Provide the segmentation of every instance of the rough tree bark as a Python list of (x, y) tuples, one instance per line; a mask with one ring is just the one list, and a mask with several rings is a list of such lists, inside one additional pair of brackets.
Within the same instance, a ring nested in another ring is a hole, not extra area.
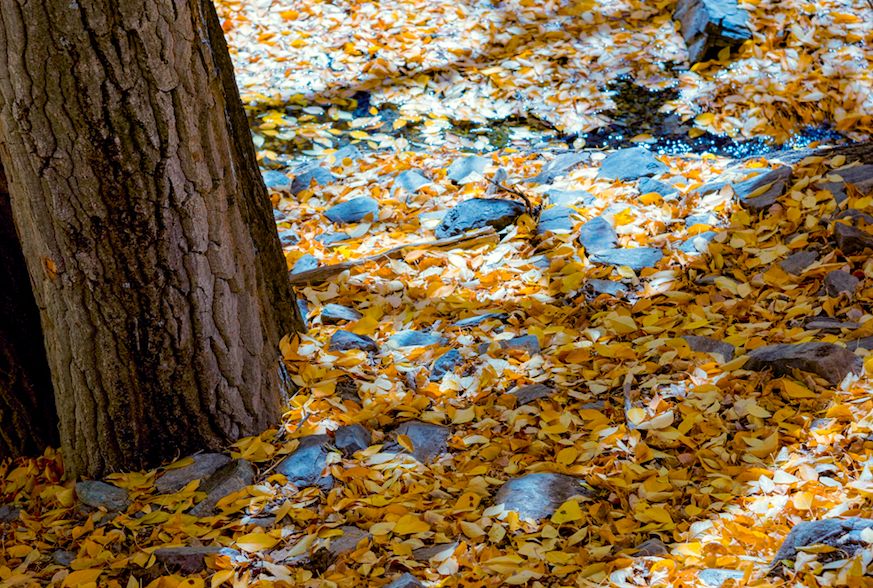
[(58, 442), (57, 419), (49, 371), (42, 340), (38, 335), (41, 331), (39, 313), (32, 292), (25, 262), (13, 221), (10, 201), (2, 165), (0, 165), (0, 458), (34, 454)]
[(14, 216), (40, 314), (58, 410), (62, 448), (69, 474), (98, 476), (106, 471), (148, 467), (177, 454), (218, 447), (278, 423), (281, 408), (277, 344), (281, 336), (301, 325), (289, 290), (285, 265), (221, 28), (210, 0), (90, 0), (86, 2), (3, 0), (0, 15), (0, 159), (6, 168)]

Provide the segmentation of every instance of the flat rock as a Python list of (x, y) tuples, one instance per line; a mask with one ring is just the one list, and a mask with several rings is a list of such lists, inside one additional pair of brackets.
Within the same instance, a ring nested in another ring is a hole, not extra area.
[(356, 223), (366, 219), (373, 220), (377, 218), (379, 210), (378, 202), (374, 199), (368, 196), (360, 196), (338, 204), (325, 211), (325, 216), (332, 222), (341, 224), (348, 223)]
[(349, 321), (356, 321), (362, 318), (362, 314), (355, 310), (345, 306), (333, 303), (329, 303), (322, 308), (321, 319), (324, 324), (336, 324)]
[(354, 160), (362, 155), (362, 152), (356, 144), (347, 144), (331, 154), (325, 156), (323, 159), (327, 164), (333, 166), (342, 165), (344, 159), (349, 159)]
[(688, 254), (705, 253), (709, 250), (709, 244), (714, 240), (717, 235), (717, 233), (713, 231), (706, 231), (688, 238), (679, 244), (678, 249)]
[(538, 220), (537, 229), (538, 234), (571, 232), (573, 228), (573, 222), (571, 216), (573, 212), (571, 208), (564, 206), (552, 206), (542, 211)]
[(860, 374), (862, 366), (861, 359), (845, 348), (831, 343), (811, 342), (798, 344), (776, 344), (755, 349), (748, 354), (749, 358), (743, 369), (757, 371), (772, 370), (775, 375), (788, 375), (795, 369), (813, 373), (821, 377), (833, 385), (837, 385), (850, 373)]
[(370, 537), (369, 533), (357, 527), (349, 525), (339, 527), (343, 534), (336, 537), (332, 537), (326, 550), (335, 558), (347, 553), (354, 551), (359, 543), (363, 540)]
[(441, 239), (458, 235), (470, 230), (490, 226), (496, 230), (500, 230), (514, 223), (526, 210), (524, 203), (513, 200), (494, 198), (474, 198), (462, 202), (450, 209), (435, 230), (436, 237)]
[(509, 314), (500, 312), (493, 312), (491, 313), (486, 313), (465, 318), (455, 322), (452, 326), (463, 329), (472, 328), (478, 326), (484, 322), (490, 320), (498, 320), (502, 321), (508, 318)]
[(635, 547), (634, 557), (649, 557), (665, 555), (669, 553), (669, 549), (659, 538), (653, 538), (647, 540)]
[(296, 244), (300, 241), (300, 237), (295, 230), (288, 228), (284, 229), (280, 229), (278, 232), (281, 246), (291, 246)]
[(548, 184), (560, 177), (565, 175), (574, 167), (590, 158), (589, 154), (585, 152), (571, 152), (561, 154), (545, 164), (536, 176), (523, 180), (526, 182), (541, 184)]
[(295, 263), (290, 272), (292, 274), (297, 274), (305, 271), (309, 271), (318, 267), (320, 263), (317, 257), (307, 253), (300, 257)]
[(404, 573), (396, 578), (388, 584), (382, 588), (424, 588), (422, 583), (410, 573)]
[(690, 63), (694, 63), (715, 57), (720, 49), (727, 47), (734, 47), (751, 38), (752, 34), (748, 25), (749, 17), (748, 12), (740, 7), (735, 0), (679, 0), (674, 13), (674, 19), (680, 22), (683, 37), (686, 43)]
[(836, 181), (822, 180), (817, 183), (817, 187), (831, 192), (837, 202), (840, 203), (847, 198), (846, 189), (846, 184), (853, 184), (863, 195), (873, 191), (873, 165), (869, 164), (864, 164), (857, 166), (833, 170), (827, 175), (832, 176), (839, 176), (842, 181)]
[(794, 526), (786, 537), (771, 564), (771, 571), (779, 569), (783, 561), (794, 561), (799, 548), (815, 545), (827, 545), (838, 549), (840, 553), (834, 554), (840, 558), (850, 557), (860, 550), (866, 548), (867, 544), (861, 537), (861, 532), (866, 529), (873, 528), (873, 519), (853, 517), (845, 519), (829, 519), (801, 522)]
[(592, 261), (602, 264), (616, 266), (625, 266), (629, 267), (635, 271), (639, 271), (645, 268), (654, 267), (664, 255), (660, 249), (648, 247), (640, 247), (631, 249), (613, 249), (601, 251), (591, 257)]
[(298, 298), (296, 301), (298, 311), (302, 320), (304, 325), (308, 327), (309, 311), (308, 305), (306, 300), (302, 298)]
[(413, 449), (411, 455), (421, 463), (429, 463), (447, 450), (447, 441), (451, 433), (449, 429), (443, 426), (419, 421), (408, 421), (399, 425), (392, 433), (392, 440), (385, 444), (383, 451), (389, 453), (410, 453), (395, 440), (400, 435), (405, 435), (411, 440)]
[(371, 432), (359, 424), (340, 426), (335, 432), (334, 445), (338, 449), (348, 458), (358, 451), (365, 449), (371, 445)]
[(193, 480), (202, 480), (209, 477), (219, 469), (231, 461), (229, 456), (217, 453), (205, 453), (192, 456), (193, 463), (179, 468), (166, 470), (156, 481), (155, 486), (159, 493), (172, 493), (180, 490)]
[(286, 476), (289, 482), (299, 487), (307, 487), (316, 486), (325, 491), (331, 490), (335, 481), (330, 473), (324, 473), (327, 468), (326, 460), (330, 451), (328, 447), (331, 439), (326, 435), (309, 435), (299, 439), (299, 446), (278, 464), (276, 471)]
[(21, 509), (11, 505), (5, 504), (0, 507), (0, 523), (9, 523), (17, 521), (19, 518), (21, 513)]
[(541, 398), (545, 398), (551, 396), (555, 390), (550, 386), (540, 383), (535, 383), (514, 388), (509, 393), (516, 397), (518, 406), (525, 405)]
[(719, 588), (730, 579), (734, 579), (738, 580), (744, 578), (744, 572), (737, 570), (718, 568), (708, 568), (698, 572), (698, 578), (703, 586), (714, 588)]
[(313, 182), (318, 185), (325, 185), (333, 182), (336, 178), (330, 171), (325, 168), (316, 165), (307, 167), (301, 170), (294, 178), (291, 185), (291, 192), (296, 195), (310, 187)]
[(851, 255), (862, 252), (868, 249), (873, 249), (873, 235), (861, 229), (842, 223), (836, 223), (834, 226), (834, 237), (837, 245), (842, 252), (846, 255)]
[(818, 260), (818, 253), (814, 251), (799, 251), (788, 256), (786, 259), (779, 263), (780, 268), (784, 271), (790, 274), (797, 275), (801, 274), (804, 270)]
[(676, 196), (679, 193), (676, 187), (667, 183), (659, 181), (649, 177), (645, 177), (640, 179), (637, 185), (638, 192), (642, 195), (650, 193), (657, 193), (665, 199), (669, 199)]
[(806, 330), (819, 330), (828, 333), (838, 333), (845, 329), (850, 330), (854, 330), (860, 327), (859, 323), (848, 321), (841, 321), (837, 319), (825, 316), (819, 317), (810, 317), (803, 322), (803, 325)]
[(595, 217), (582, 224), (578, 241), (585, 247), (586, 252), (589, 256), (596, 253), (609, 250), (615, 248), (617, 241), (617, 235), (611, 224), (602, 217)]
[(214, 511), (217, 503), (223, 498), (233, 493), (237, 492), (254, 483), (255, 473), (253, 466), (247, 460), (233, 460), (217, 470), (201, 484), (198, 490), (206, 493), (206, 497), (190, 510), (191, 514), (198, 517), (211, 515)]
[(394, 185), (410, 193), (416, 193), (423, 187), (431, 183), (431, 182), (426, 176), (415, 170), (406, 170), (397, 175)]
[(503, 505), (504, 509), (517, 512), (524, 519), (539, 520), (550, 517), (558, 507), (573, 496), (590, 496), (591, 492), (578, 479), (568, 475), (552, 473), (532, 473), (508, 481), (501, 487), (495, 496), (494, 501), (495, 505)]
[(616, 296), (627, 291), (627, 287), (623, 283), (610, 280), (596, 279), (591, 279), (586, 282), (586, 287), (588, 288), (594, 293), (598, 295), (604, 294), (614, 296)]
[(869, 350), (873, 350), (873, 336), (869, 336), (871, 337), (866, 337), (847, 342), (847, 350), (854, 351), (859, 348)]
[[(540, 352), (541, 348), (538, 338), (534, 335), (521, 335), (508, 340), (503, 340), (499, 341), (499, 346), (502, 351), (522, 351), (527, 353), (532, 356)], [(483, 342), (477, 347), (480, 354), (486, 353), (490, 346), (490, 342)]]
[(54, 551), (51, 555), (52, 563), (62, 566), (68, 566), (77, 558), (76, 553), (68, 550), (59, 549)]
[(193, 574), (203, 571), (206, 567), (205, 557), (212, 555), (221, 555), (236, 556), (239, 552), (229, 548), (225, 548), (215, 545), (209, 546), (178, 546), (157, 548), (153, 553), (157, 561), (171, 571), (186, 574)]
[(100, 481), (89, 480), (76, 483), (75, 488), (75, 492), (80, 501), (87, 506), (97, 509), (102, 508), (110, 512), (117, 512), (126, 510), (130, 503), (128, 492), (122, 488)]
[(455, 368), (463, 362), (460, 352), (455, 349), (451, 349), (435, 360), (430, 370), (429, 381), (440, 381), (446, 373), (453, 372)]
[(657, 159), (653, 153), (642, 147), (636, 147), (617, 150), (606, 157), (602, 162), (597, 177), (625, 181), (629, 181), (648, 176), (653, 176), (668, 171), (668, 167)]
[(458, 184), (463, 184), (482, 179), (482, 174), (491, 162), (490, 158), (479, 156), (471, 156), (465, 158), (459, 159), (450, 164), (446, 170), (446, 177), (450, 180)]
[(438, 333), (417, 331), (413, 330), (404, 330), (393, 335), (389, 338), (388, 343), (391, 347), (400, 348), (416, 347), (440, 344), (446, 342), (446, 339)]
[(343, 330), (339, 330), (334, 333), (330, 339), (329, 348), (330, 351), (346, 351), (355, 349), (374, 352), (378, 351), (378, 346), (373, 339), (365, 335), (359, 335)]
[(325, 246), (329, 246), (338, 243), (351, 239), (351, 237), (348, 233), (342, 232), (329, 232), (325, 233), (322, 233), (315, 238)]
[(290, 191), (292, 182), (291, 181), (286, 174), (275, 170), (262, 171), (262, 176), (266, 186), (269, 191)]
[(412, 552), (413, 559), (420, 562), (428, 561), (434, 558), (445, 559), (458, 548), (459, 542), (455, 541), (456, 542), (436, 544), (431, 546), (427, 546), (415, 549)]
[(683, 338), (691, 349), (696, 352), (709, 353), (715, 353), (722, 357), (724, 362), (728, 362), (732, 360), (734, 356), (735, 350), (734, 346), (728, 343), (704, 336), (686, 335)]
[[(775, 203), (784, 192), (792, 173), (792, 168), (788, 166), (781, 166), (758, 173), (752, 177), (732, 184), (733, 189), (735, 194), (744, 206), (755, 212), (765, 210)], [(769, 185), (762, 194), (753, 197), (750, 195)]]
[(713, 226), (718, 225), (718, 217), (712, 213), (700, 213), (696, 214), (690, 215), (684, 219), (686, 227), (691, 227), (698, 224)]
[(551, 189), (546, 194), (546, 206), (575, 206), (579, 205), (588, 206), (595, 202), (595, 197), (590, 193), (584, 190), (574, 190), (568, 191), (556, 189)]

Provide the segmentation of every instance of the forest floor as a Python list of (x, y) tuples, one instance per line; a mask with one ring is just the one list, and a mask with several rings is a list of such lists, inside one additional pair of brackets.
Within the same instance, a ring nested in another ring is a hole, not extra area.
[[(297, 390), (278, 429), (241, 441), (213, 463), (189, 457), (163, 470), (110, 475), (107, 487), (63, 483), (57, 454), (2, 465), (0, 520), (0, 586), (115, 586), (587, 586), (872, 585), (873, 557), (873, 302), (873, 161), (836, 156), (761, 156), (776, 149), (869, 140), (873, 126), (873, 8), (865, 1), (746, 1), (754, 37), (732, 52), (691, 67), (668, 1), (478, 2), (440, 0), (331, 3), (222, 0), (219, 5), (295, 288), (310, 329), (281, 345)], [(790, 530), (803, 521), (856, 517), (857, 528), (824, 535), (817, 529), (782, 555), (794, 566), (771, 565)], [(375, 255), (408, 246), (324, 278), (318, 269)], [(491, 198), (474, 211), (460, 202)]]

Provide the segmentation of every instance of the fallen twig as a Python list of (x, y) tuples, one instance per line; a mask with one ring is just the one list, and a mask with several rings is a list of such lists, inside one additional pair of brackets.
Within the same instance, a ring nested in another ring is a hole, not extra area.
[(505, 185), (500, 182), (494, 180), (486, 177), (486, 180), (502, 190), (508, 193), (518, 196), (524, 201), (529, 214), (534, 215), (535, 211), (534, 207), (528, 196), (519, 190)]

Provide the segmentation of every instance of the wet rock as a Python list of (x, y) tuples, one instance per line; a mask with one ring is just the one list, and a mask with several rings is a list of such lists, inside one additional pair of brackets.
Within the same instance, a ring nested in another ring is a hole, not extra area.
[[(787, 183), (791, 176), (793, 170), (788, 166), (780, 166), (758, 174), (748, 179), (732, 184), (734, 193), (743, 205), (754, 212), (758, 212), (767, 209), (777, 201), (778, 197), (784, 193)], [(752, 197), (750, 196), (767, 185), (771, 185), (762, 194)]]
[[(507, 340), (503, 340), (499, 341), (499, 346), (502, 351), (522, 351), (527, 353), (532, 356), (540, 352), (541, 349), (538, 338), (534, 335), (523, 335)], [(480, 354), (486, 353), (491, 345), (487, 342), (483, 342), (477, 347)]]
[(449, 557), (455, 550), (460, 543), (456, 541), (451, 543), (443, 543), (419, 548), (412, 551), (413, 559), (420, 562), (428, 561), (434, 558), (437, 558), (441, 561)]
[(325, 246), (328, 246), (351, 239), (351, 237), (348, 233), (342, 232), (329, 232), (325, 233), (322, 233), (315, 238)]
[(76, 558), (76, 553), (71, 551), (59, 549), (54, 551), (51, 555), (52, 563), (62, 566), (66, 567), (70, 565)]
[(668, 167), (657, 159), (654, 154), (642, 147), (636, 147), (617, 150), (606, 157), (602, 162), (597, 176), (601, 178), (629, 181), (643, 177), (656, 175), (668, 171)]
[(576, 205), (588, 206), (594, 203), (595, 199), (593, 195), (584, 190), (578, 190), (568, 191), (556, 189), (552, 189), (547, 192), (546, 206), (578, 206)]
[(247, 460), (233, 460), (216, 471), (201, 484), (198, 490), (206, 493), (206, 497), (190, 510), (190, 514), (198, 517), (211, 515), (215, 510), (216, 504), (223, 498), (233, 493), (237, 492), (254, 483), (255, 472), (253, 467)]
[(730, 579), (734, 579), (738, 580), (744, 577), (744, 572), (736, 570), (717, 568), (710, 568), (699, 571), (698, 578), (703, 586), (714, 588), (719, 588)]
[(328, 444), (330, 440), (327, 435), (309, 435), (299, 439), (299, 446), (277, 465), (276, 471), (286, 476), (288, 482), (299, 487), (307, 487), (316, 486), (328, 492), (333, 486), (334, 480), (330, 473), (325, 473), (327, 466), (326, 460), (329, 453)]
[(734, 346), (728, 343), (704, 336), (686, 335), (683, 338), (691, 349), (696, 352), (719, 354), (722, 357), (724, 362), (728, 362), (732, 360), (734, 356), (735, 350)]
[(571, 216), (573, 212), (571, 208), (563, 206), (553, 206), (542, 211), (537, 225), (537, 233), (541, 234), (561, 232), (570, 232), (573, 228), (573, 222)]
[(458, 184), (464, 184), (482, 179), (482, 174), (491, 162), (490, 158), (479, 156), (472, 156), (454, 161), (446, 170), (446, 177), (450, 180)]
[(659, 538), (653, 538), (647, 540), (635, 547), (634, 557), (649, 557), (665, 555), (669, 553), (669, 549)]
[(346, 457), (350, 457), (356, 452), (367, 448), (371, 443), (371, 432), (359, 424), (353, 424), (340, 427), (335, 431), (334, 444)]
[(295, 195), (309, 188), (313, 182), (318, 185), (325, 185), (333, 182), (336, 178), (330, 171), (322, 167), (317, 166), (309, 166), (302, 169), (296, 175), (291, 185), (291, 192)]
[(352, 377), (345, 375), (338, 377), (335, 386), (335, 393), (345, 400), (351, 400), (356, 402), (360, 402), (359, 390), (357, 382)]
[(446, 373), (453, 372), (455, 368), (463, 362), (461, 354), (456, 349), (451, 349), (435, 360), (431, 368), (429, 378), (430, 381), (440, 381)]
[(159, 493), (172, 493), (180, 490), (193, 480), (204, 480), (231, 461), (229, 456), (217, 453), (206, 453), (192, 456), (193, 463), (179, 468), (167, 470), (156, 480), (155, 487)]
[(539, 520), (550, 517), (561, 504), (574, 496), (590, 496), (591, 492), (578, 479), (568, 475), (551, 473), (532, 473), (510, 480), (503, 485), (495, 496), (494, 501), (495, 505), (503, 505), (504, 509), (518, 512), (519, 516), (526, 519)]
[(790, 274), (797, 275), (801, 274), (804, 270), (818, 260), (818, 253), (814, 251), (799, 251), (788, 256), (786, 259), (779, 263), (780, 268), (784, 271)]
[(709, 250), (709, 245), (718, 234), (712, 231), (706, 231), (693, 236), (678, 244), (678, 249), (683, 252), (688, 254), (705, 253)]
[(130, 503), (128, 492), (122, 488), (100, 481), (87, 480), (76, 483), (75, 488), (75, 492), (80, 501), (85, 505), (97, 509), (102, 508), (110, 512), (117, 512), (126, 510)]
[(281, 246), (291, 246), (297, 244), (300, 240), (299, 236), (295, 230), (291, 229), (282, 229), (278, 231)]
[(319, 265), (319, 260), (314, 256), (310, 254), (303, 254), (295, 263), (290, 273), (293, 274), (297, 274), (305, 271), (309, 271), (318, 267)]
[(847, 198), (846, 189), (846, 184), (853, 184), (863, 195), (873, 191), (873, 165), (868, 164), (831, 171), (829, 175), (842, 177), (842, 181), (833, 181), (823, 180), (817, 183), (817, 187), (828, 191), (832, 193), (836, 201), (840, 203)]
[(694, 63), (715, 57), (720, 49), (727, 47), (734, 47), (751, 38), (752, 34), (748, 25), (749, 15), (744, 9), (740, 8), (736, 0), (679, 0), (674, 13), (674, 19), (680, 22), (683, 36), (686, 42), (690, 62)]
[(423, 584), (410, 573), (404, 573), (383, 587), (386, 588), (424, 588)]
[(325, 216), (332, 222), (340, 224), (347, 223), (356, 223), (366, 219), (374, 220), (378, 217), (379, 207), (378, 202), (374, 199), (368, 196), (360, 196), (338, 204), (325, 211)]
[(186, 574), (194, 574), (202, 571), (206, 568), (205, 557), (212, 555), (227, 555), (232, 557), (239, 554), (236, 550), (221, 547), (216, 545), (210, 546), (194, 546), (164, 547), (156, 549), (153, 553), (157, 561), (171, 571)]
[(594, 293), (599, 295), (604, 294), (613, 296), (617, 296), (627, 291), (626, 286), (620, 282), (598, 279), (591, 279), (586, 282), (586, 286)]
[(517, 398), (517, 405), (525, 405), (541, 398), (545, 398), (550, 396), (554, 393), (554, 389), (550, 386), (540, 383), (534, 383), (515, 388), (509, 392)]
[(333, 334), (330, 340), (329, 347), (329, 351), (346, 351), (356, 349), (366, 351), (374, 352), (378, 351), (378, 347), (375, 341), (371, 338), (365, 335), (359, 335), (343, 330), (339, 330)]
[(2, 505), (0, 508), (0, 523), (9, 523), (17, 521), (20, 517), (21, 509), (17, 507), (10, 505)]
[(586, 252), (589, 256), (597, 253), (615, 248), (617, 241), (617, 235), (611, 224), (606, 220), (601, 217), (595, 217), (583, 224), (580, 230), (579, 241), (585, 248)]
[(491, 320), (498, 320), (502, 321), (508, 318), (508, 313), (485, 313), (483, 314), (474, 316), (459, 320), (452, 325), (452, 326), (463, 329), (476, 327), (486, 321)]
[(642, 195), (655, 192), (660, 195), (665, 199), (668, 199), (677, 195), (678, 191), (675, 186), (647, 177), (645, 177), (639, 180), (637, 187), (638, 192)]
[(533, 177), (525, 180), (527, 182), (539, 184), (548, 184), (552, 182), (556, 179), (567, 174), (572, 168), (589, 159), (590, 155), (584, 152), (571, 152), (558, 155), (542, 167), (540, 173)]
[(262, 172), (262, 176), (267, 189), (272, 192), (275, 191), (290, 191), (292, 183), (288, 176), (276, 170), (267, 170)]
[(749, 358), (743, 369), (757, 371), (772, 370), (775, 375), (788, 375), (795, 369), (813, 373), (828, 381), (832, 385), (837, 385), (850, 373), (860, 373), (862, 365), (861, 359), (845, 348), (831, 343), (811, 342), (798, 344), (777, 344), (755, 349), (748, 354)]
[(854, 330), (861, 326), (855, 322), (847, 322), (825, 316), (820, 317), (811, 317), (803, 322), (805, 330), (820, 330), (827, 333), (840, 333), (843, 329)]
[(493, 198), (474, 198), (462, 202), (450, 209), (435, 230), (436, 237), (441, 239), (458, 235), (470, 230), (490, 226), (496, 230), (500, 230), (514, 223), (516, 219), (524, 213), (526, 209), (523, 203), (513, 200)]
[(606, 265), (619, 266), (625, 266), (629, 267), (635, 271), (639, 271), (645, 268), (653, 267), (662, 259), (663, 255), (660, 249), (648, 247), (640, 247), (632, 249), (612, 249), (599, 252), (591, 257), (592, 261)]
[(873, 528), (873, 519), (853, 517), (845, 519), (827, 519), (815, 521), (807, 521), (799, 523), (792, 528), (771, 563), (771, 572), (780, 570), (783, 561), (793, 561), (796, 557), (799, 548), (815, 545), (827, 545), (840, 550), (832, 555), (832, 559), (840, 559), (850, 557), (858, 551), (867, 547), (867, 543), (863, 540), (861, 534), (865, 529)]
[(356, 321), (362, 318), (362, 314), (355, 310), (345, 306), (333, 303), (329, 303), (322, 308), (321, 317), (322, 323), (327, 324), (336, 324), (349, 321)]
[(431, 182), (426, 176), (415, 170), (406, 170), (397, 175), (395, 181), (395, 185), (410, 193), (416, 193), (423, 187), (431, 183)]
[(392, 439), (385, 446), (383, 451), (389, 453), (409, 453), (395, 439), (400, 435), (405, 435), (411, 440), (413, 449), (411, 455), (421, 463), (429, 463), (447, 450), (447, 441), (450, 435), (449, 429), (444, 426), (417, 421), (407, 421), (398, 426), (391, 435)]
[(399, 348), (403, 348), (425, 346), (445, 343), (446, 339), (439, 334), (431, 332), (429, 333), (412, 330), (405, 330), (397, 333), (389, 338), (388, 343), (391, 347)]
[(834, 227), (834, 235), (836, 243), (840, 250), (846, 255), (851, 255), (862, 252), (867, 249), (873, 249), (873, 235), (865, 231), (849, 225), (841, 223), (837, 223)]

